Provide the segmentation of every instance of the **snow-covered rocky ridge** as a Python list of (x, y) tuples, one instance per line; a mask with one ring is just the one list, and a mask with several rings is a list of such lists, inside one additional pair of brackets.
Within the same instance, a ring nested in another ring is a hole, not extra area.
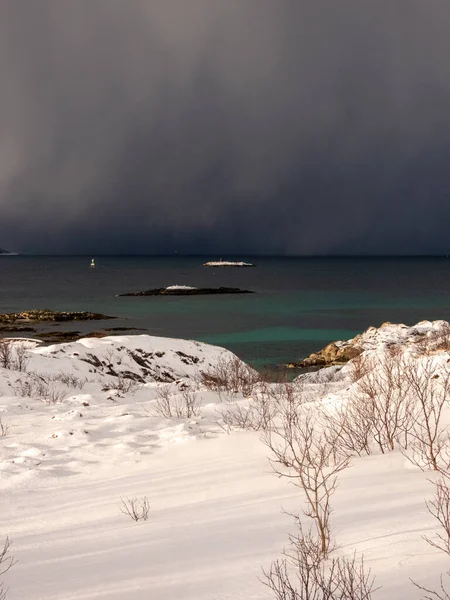
[(348, 340), (340, 340), (331, 343), (321, 350), (298, 362), (289, 363), (289, 367), (294, 368), (299, 367), (320, 366), (345, 363), (355, 357), (363, 351), (373, 348), (408, 344), (412, 345), (422, 343), (439, 343), (443, 337), (450, 338), (450, 327), (446, 321), (439, 320), (434, 322), (426, 321), (420, 322), (413, 326), (401, 324), (384, 323), (378, 328), (371, 326), (364, 332)]
[[(17, 341), (0, 351), (0, 411), (3, 434), (0, 438), (0, 542), (8, 535), (14, 543), (10, 550), (19, 561), (3, 578), (9, 589), (8, 600), (176, 600), (275, 600), (272, 591), (260, 583), (262, 565), (267, 568), (288, 542), (286, 532), (295, 530), (295, 523), (285, 512), (300, 512), (305, 505), (302, 490), (275, 476), (269, 466), (270, 449), (260, 440), (265, 434), (261, 414), (272, 414), (275, 423), (286, 405), (312, 414), (320, 430), (323, 414), (336, 415), (354, 398), (357, 389), (352, 362), (309, 374), (288, 385), (257, 383), (254, 373), (225, 349), (194, 342), (141, 335), (83, 339), (76, 342), (43, 347), (32, 341)], [(398, 448), (383, 454), (375, 445), (369, 454), (353, 455), (350, 466), (338, 474), (338, 488), (332, 499), (332, 525), (338, 548), (333, 554), (342, 557), (362, 554), (382, 588), (373, 594), (374, 600), (419, 600), (423, 594), (410, 583), (409, 577), (429, 587), (439, 588), (439, 575), (447, 569), (447, 556), (428, 545), (423, 536), (433, 537), (440, 529), (424, 504), (432, 498), (434, 473), (414, 466)], [(394, 341), (418, 372), (426, 372), (440, 386), (450, 368), (445, 322), (424, 322), (412, 328), (392, 325), (366, 333), (364, 354), (381, 364)], [(148, 520), (135, 522), (121, 512), (121, 499), (146, 496), (150, 504)], [(230, 389), (216, 389), (210, 381), (220, 379), (224, 364), (232, 364), (236, 378)], [(441, 430), (450, 425), (450, 410), (445, 401), (442, 411)], [(415, 328), (426, 343), (418, 344)], [(188, 402), (195, 408), (186, 416)], [(167, 416), (167, 401), (174, 411)]]

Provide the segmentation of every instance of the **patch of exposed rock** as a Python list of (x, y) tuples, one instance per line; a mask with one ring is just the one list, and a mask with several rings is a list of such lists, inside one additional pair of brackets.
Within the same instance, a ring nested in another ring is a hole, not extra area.
[(361, 347), (352, 344), (353, 340), (348, 341), (350, 342), (333, 342), (329, 344), (324, 348), (316, 353), (313, 353), (308, 357), (298, 362), (288, 363), (287, 368), (293, 368), (324, 367), (324, 366), (344, 364), (345, 363), (359, 355), (363, 351)]

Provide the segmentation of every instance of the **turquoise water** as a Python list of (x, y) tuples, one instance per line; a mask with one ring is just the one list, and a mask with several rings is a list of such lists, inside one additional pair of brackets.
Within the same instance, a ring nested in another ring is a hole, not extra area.
[[(450, 258), (303, 258), (243, 257), (237, 258), (256, 263), (258, 267), (249, 269), (212, 269), (201, 267), (202, 263), (215, 257), (96, 257), (96, 270), (89, 269), (90, 257), (0, 257), (0, 313), (35, 308), (50, 308), (58, 310), (90, 310), (121, 317), (114, 321), (102, 323), (72, 323), (58, 326), (62, 330), (90, 331), (104, 327), (124, 326), (142, 328), (142, 332), (158, 335), (194, 339), (225, 346), (256, 366), (294, 361), (336, 339), (347, 339), (371, 325), (377, 326), (386, 320), (411, 324), (423, 319), (450, 319)], [(167, 286), (174, 284), (200, 286), (231, 286), (253, 290), (255, 294), (231, 296), (178, 297), (116, 297), (120, 293)]]

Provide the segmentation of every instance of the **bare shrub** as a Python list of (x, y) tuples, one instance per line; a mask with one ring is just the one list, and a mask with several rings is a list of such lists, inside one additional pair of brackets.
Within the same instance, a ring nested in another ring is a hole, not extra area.
[(196, 391), (190, 388), (186, 388), (181, 391), (181, 403), (182, 404), (178, 403), (176, 409), (178, 417), (183, 418), (190, 418), (194, 416), (199, 416), (201, 410), (201, 406), (200, 399)]
[(283, 559), (272, 562), (269, 571), (263, 570), (264, 579), (261, 581), (270, 588), (275, 596), (276, 600), (317, 600), (321, 598), (323, 569), (323, 556), (317, 539), (309, 533), (304, 537), (303, 533), (296, 537), (289, 535), (289, 548), (283, 551)]
[(61, 403), (65, 399), (68, 394), (68, 390), (61, 390), (56, 388), (52, 385), (50, 385), (47, 390), (47, 392), (41, 397), (42, 401), (49, 405), (53, 405)]
[(15, 383), (13, 387), (16, 394), (23, 397), (27, 397), (40, 398), (46, 395), (48, 391), (49, 387), (49, 383), (47, 379), (42, 376), (35, 374), (31, 374), (25, 379), (18, 379)]
[(322, 412), (322, 419), (325, 431), (332, 431), (341, 452), (350, 456), (359, 455), (368, 455), (372, 452), (370, 445), (374, 437), (373, 422), (373, 416), (371, 412), (360, 398), (356, 396), (351, 398), (346, 402), (336, 407), (331, 411), (324, 405)]
[[(450, 595), (447, 591), (444, 586), (444, 578), (441, 574), (440, 581), (440, 590), (431, 590), (416, 583), (415, 581), (411, 580), (414, 585), (421, 591), (426, 593), (428, 595), (422, 596), (422, 600), (450, 600)], [(444, 574), (450, 579), (450, 570)]]
[(303, 403), (303, 399), (300, 392), (304, 390), (302, 384), (291, 382), (283, 382), (272, 384), (268, 384), (264, 382), (259, 387), (260, 395), (272, 399), (275, 403), (283, 405), (284, 404), (299, 405)]
[(266, 425), (260, 429), (268, 429), (276, 415), (283, 415), (283, 422), (288, 422), (296, 419), (302, 410), (302, 405), (309, 401), (309, 396), (305, 392), (305, 385), (300, 379), (293, 382), (286, 382), (274, 385), (263, 383), (257, 386), (256, 398), (260, 404), (261, 408), (270, 418), (265, 419)]
[(39, 399), (48, 404), (56, 404), (62, 402), (68, 393), (68, 390), (61, 390), (56, 387), (44, 376), (33, 373), (28, 375), (27, 379), (18, 379), (15, 383), (13, 387), (15, 394), (23, 397), (27, 397)]
[(218, 392), (219, 394), (226, 393), (228, 397), (240, 394), (247, 397), (251, 395), (255, 386), (260, 380), (259, 374), (235, 356), (228, 358), (219, 358), (214, 366), (207, 370), (199, 373), (199, 383), (204, 386), (209, 390)]
[(246, 406), (238, 405), (233, 406), (226, 410), (220, 412), (220, 419), (219, 424), (226, 433), (230, 433), (234, 429), (241, 429), (254, 431), (267, 430), (271, 427), (277, 411), (276, 407), (267, 398), (262, 398)]
[(13, 360), (13, 353), (12, 349), (13, 343), (10, 339), (2, 338), (0, 341), (0, 366), (7, 369), (11, 369)]
[(412, 418), (411, 414), (410, 381), (404, 378), (404, 371), (407, 361), (402, 353), (396, 346), (387, 350), (381, 355), (372, 356), (364, 353), (353, 359), (351, 376), (354, 382), (354, 397), (352, 401), (353, 415), (357, 420), (372, 426), (373, 437), (382, 453), (394, 450), (401, 435), (406, 436), (402, 444), (407, 447), (407, 435), (410, 429)]
[(10, 370), (25, 371), (29, 361), (28, 351), (24, 343), (19, 340), (5, 338), (1, 338), (0, 341), (0, 366)]
[(30, 359), (29, 357), (27, 348), (24, 344), (19, 342), (14, 344), (15, 355), (13, 365), (13, 369), (22, 372), (26, 371)]
[[(435, 540), (424, 535), (424, 539), (433, 547), (441, 551), (450, 556), (450, 490), (445, 481), (441, 479), (435, 483), (435, 494), (433, 500), (426, 502), (428, 512), (437, 520), (441, 527), (441, 532), (437, 534)], [(450, 594), (446, 589), (444, 585), (444, 575), (441, 575), (439, 590), (431, 590), (422, 586), (411, 580), (416, 587), (428, 595), (423, 596), (423, 600), (450, 600)], [(445, 574), (446, 578), (450, 580), (450, 569)]]
[(450, 490), (444, 480), (438, 480), (435, 484), (435, 495), (433, 499), (426, 503), (427, 510), (439, 523), (444, 533), (438, 533), (436, 539), (434, 540), (426, 536), (423, 538), (433, 547), (440, 550), (450, 556)]
[(284, 553), (284, 559), (274, 561), (268, 571), (263, 570), (264, 578), (262, 582), (271, 589), (277, 600), (371, 600), (373, 594), (379, 588), (374, 588), (375, 579), (371, 574), (370, 568), (366, 573), (363, 556), (357, 561), (355, 553), (351, 559), (343, 558), (334, 558), (330, 561), (324, 562), (319, 542), (309, 534), (305, 536), (302, 534), (296, 537), (290, 536), (290, 546)]
[(10, 426), (3, 422), (2, 418), (0, 416), (0, 437), (6, 437), (8, 434), (10, 430)]
[(58, 372), (60, 373), (53, 375), (53, 381), (58, 381), (69, 387), (81, 390), (87, 382), (86, 378), (82, 379), (71, 373)]
[(418, 361), (412, 356), (404, 354), (397, 348), (392, 348), (380, 356), (369, 356), (362, 354), (353, 361), (353, 376), (355, 392), (349, 401), (345, 409), (338, 411), (334, 418), (334, 425), (340, 426), (343, 433), (342, 445), (358, 454), (370, 451), (369, 441), (372, 436), (382, 452), (391, 451), (398, 445), (411, 462), (423, 469), (430, 468), (437, 470), (444, 468), (449, 438), (448, 431), (441, 426), (441, 417), (450, 389), (450, 373), (436, 373), (432, 361), (428, 359)]
[(117, 378), (115, 389), (119, 390), (119, 392), (126, 394), (134, 394), (140, 385), (134, 380), (129, 378), (127, 378), (120, 375)]
[(442, 427), (441, 420), (442, 412), (450, 392), (450, 376), (449, 372), (441, 373), (436, 373), (433, 364), (429, 359), (418, 364), (411, 361), (403, 363), (403, 376), (410, 391), (412, 401), (409, 408), (410, 414), (410, 420), (408, 434), (411, 453), (406, 455), (413, 463), (422, 469), (429, 468), (437, 471), (445, 468), (448, 461), (449, 434), (446, 428)]
[(154, 413), (158, 416), (166, 418), (189, 418), (200, 415), (201, 410), (201, 403), (196, 390), (189, 387), (174, 388), (170, 385), (166, 385), (158, 388), (156, 392), (157, 398), (153, 408)]
[[(12, 544), (11, 540), (7, 537), (4, 543), (3, 547), (0, 551), (0, 577), (7, 573), (17, 562), (14, 557), (10, 553), (10, 548)], [(3, 583), (1, 581), (0, 586), (0, 600), (6, 600), (8, 590), (5, 588)]]
[(123, 499), (121, 501), (121, 507), (120, 509), (122, 513), (128, 515), (131, 519), (135, 521), (144, 520), (148, 520), (149, 510), (150, 512), (150, 506), (148, 498), (145, 496), (141, 497), (134, 497)]
[(288, 383), (292, 377), (290, 378), (287, 370), (285, 369), (267, 367), (267, 366), (259, 370), (259, 379), (261, 382), (268, 383), (277, 384)]
[(117, 390), (121, 394), (129, 394), (133, 395), (136, 391), (140, 385), (134, 380), (126, 377), (119, 375), (113, 380), (111, 380), (103, 385), (102, 391), (106, 391)]
[(171, 418), (174, 416), (173, 407), (173, 392), (170, 385), (166, 386), (156, 388), (156, 393), (157, 399), (155, 404), (153, 408), (156, 415), (166, 418)]
[(337, 474), (348, 466), (350, 461), (348, 456), (340, 454), (337, 450), (336, 434), (333, 438), (332, 432), (325, 433), (317, 429), (316, 418), (308, 411), (301, 414), (286, 409), (279, 417), (280, 425), (265, 432), (263, 440), (271, 451), (273, 457), (271, 461), (272, 467), (278, 476), (288, 478), (303, 491), (307, 504), (304, 514), (313, 519), (321, 545), (321, 551), (324, 558), (332, 550), (331, 519), (332, 510), (330, 501), (337, 487)]

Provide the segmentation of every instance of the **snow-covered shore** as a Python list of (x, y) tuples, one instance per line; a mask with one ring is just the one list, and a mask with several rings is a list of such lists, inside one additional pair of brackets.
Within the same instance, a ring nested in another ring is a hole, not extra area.
[(412, 345), (420, 343), (425, 340), (441, 339), (443, 335), (449, 336), (448, 325), (446, 321), (439, 320), (434, 322), (424, 321), (412, 326), (401, 324), (384, 323), (378, 328), (372, 326), (362, 333), (348, 340), (338, 340), (330, 343), (324, 348), (297, 362), (292, 362), (286, 365), (290, 368), (318, 366), (322, 367), (327, 365), (342, 364), (354, 358), (364, 351), (373, 348), (381, 348), (387, 345)]
[[(265, 387), (216, 391), (201, 374), (216, 373), (227, 362), (244, 371), (246, 367), (225, 349), (195, 342), (139, 335), (106, 337), (44, 347), (31, 342), (13, 342), (7, 365), (0, 368), (0, 415), (5, 434), (0, 439), (0, 534), (13, 540), (12, 552), (19, 562), (2, 578), (10, 589), (7, 600), (178, 600), (269, 600), (275, 597), (259, 580), (262, 566), (267, 567), (287, 543), (287, 533), (296, 526), (284, 512), (299, 512), (304, 505), (301, 491), (270, 471), (268, 447), (261, 442), (261, 432), (225, 423), (227, 411), (255, 406)], [(370, 455), (352, 457), (351, 466), (339, 474), (339, 485), (333, 500), (333, 533), (338, 544), (337, 556), (363, 555), (381, 587), (372, 597), (381, 600), (418, 600), (422, 594), (409, 581), (410, 577), (424, 585), (438, 587), (440, 574), (447, 569), (447, 557), (425, 542), (423, 535), (433, 536), (439, 528), (424, 504), (433, 495), (432, 473), (413, 466), (399, 450), (383, 454), (375, 449)], [(419, 365), (433, 364), (433, 373), (443, 378), (449, 367), (450, 354), (446, 348), (448, 324), (423, 322), (412, 328), (392, 324), (370, 332), (363, 338), (363, 352), (372, 357), (381, 356), (394, 345), (400, 346)], [(333, 411), (346, 403), (353, 391), (352, 362), (302, 377), (292, 389), (303, 396), (312, 412), (328, 405)], [(123, 499), (146, 496), (150, 504), (149, 520), (134, 522), (119, 510)], [(194, 397), (195, 410), (187, 417), (161, 415), (167, 400), (184, 409)], [(450, 424), (450, 408), (444, 404), (442, 428)], [(0, 352), (0, 364), (5, 364), (4, 353)]]

